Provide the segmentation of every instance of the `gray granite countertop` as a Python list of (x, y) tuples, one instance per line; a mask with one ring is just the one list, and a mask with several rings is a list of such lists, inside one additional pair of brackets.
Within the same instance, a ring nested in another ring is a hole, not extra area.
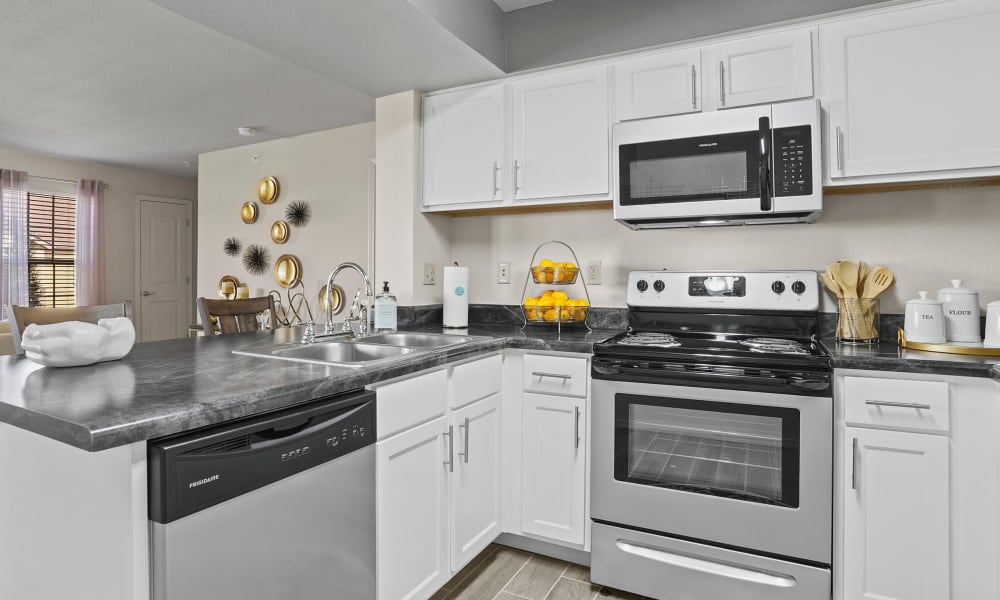
[[(139, 344), (124, 359), (85, 367), (59, 369), (42, 367), (21, 357), (0, 356), (0, 422), (8, 423), (91, 452), (194, 429), (333, 395), (475, 355), (504, 348), (591, 353), (593, 344), (617, 333), (619, 329), (564, 328), (560, 335), (552, 326), (529, 325), (526, 329), (507, 323), (493, 323), (458, 331), (482, 339), (377, 367), (353, 369), (232, 354), (233, 349), (263, 348), (296, 342), (300, 334), (296, 328), (256, 334), (191, 338)], [(1000, 382), (1000, 360), (907, 350), (889, 342), (873, 345), (845, 345), (824, 337), (835, 368), (980, 377), (990, 377)], [(418, 325), (407, 329), (440, 333), (440, 326)]]
[[(294, 328), (255, 334), (190, 338), (139, 344), (124, 359), (77, 368), (46, 368), (21, 357), (0, 356), (0, 421), (92, 452), (180, 432), (319, 399), (470, 356), (506, 347), (590, 353), (593, 343), (616, 333), (612, 330), (564, 329), (560, 337), (553, 328), (530, 328), (523, 332), (511, 325), (489, 325), (470, 328), (467, 333), (484, 339), (365, 369), (336, 367), (232, 354), (232, 350), (294, 343), (301, 334)], [(423, 326), (420, 331), (441, 331), (440, 327)]]

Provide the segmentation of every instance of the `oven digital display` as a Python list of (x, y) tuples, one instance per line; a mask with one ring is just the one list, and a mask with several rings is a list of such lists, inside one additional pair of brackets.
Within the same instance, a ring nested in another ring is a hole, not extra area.
[(689, 277), (688, 284), (688, 295), (692, 297), (707, 297), (711, 296), (724, 297), (744, 297), (746, 293), (746, 276), (716, 276), (701, 276)]

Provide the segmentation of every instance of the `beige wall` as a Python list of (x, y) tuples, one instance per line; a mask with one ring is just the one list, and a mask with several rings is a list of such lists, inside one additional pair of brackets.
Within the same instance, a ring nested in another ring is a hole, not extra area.
[[(367, 268), (369, 237), (368, 197), (370, 160), (374, 157), (374, 122), (202, 154), (199, 159), (199, 215), (197, 296), (216, 298), (219, 278), (228, 273), (249, 286), (251, 295), (277, 289), (286, 297), (285, 290), (279, 288), (273, 275), (273, 262), (283, 253), (299, 257), (303, 267), (303, 280), (315, 321), (322, 322), (317, 295), (335, 266), (344, 261), (354, 261)], [(223, 241), (231, 235), (239, 239), (244, 248), (252, 243), (264, 246), (269, 251), (272, 268), (260, 276), (251, 275), (242, 267), (241, 257), (229, 257), (223, 253)], [(313, 216), (304, 228), (292, 228), (288, 242), (279, 246), (270, 240), (269, 230), (275, 220), (284, 220), (285, 207), (295, 199), (309, 204)], [(268, 175), (277, 177), (281, 188), (278, 200), (270, 205), (258, 204), (258, 220), (252, 224), (243, 224), (239, 210), (245, 201), (257, 201), (257, 185), (261, 178)], [(345, 271), (337, 281), (350, 294), (361, 284), (360, 278)], [(258, 155), (258, 162), (254, 163), (250, 155)]]
[[(31, 175), (75, 181), (82, 178), (103, 180), (109, 184), (105, 192), (105, 252), (107, 295), (108, 302), (130, 300), (137, 306), (135, 274), (137, 254), (135, 243), (135, 231), (138, 196), (154, 196), (195, 201), (197, 197), (197, 184), (195, 178), (182, 178), (131, 168), (114, 166), (100, 163), (66, 160), (8, 149), (0, 149), (0, 168), (26, 171)], [(56, 184), (66, 186), (75, 192), (75, 184)]]
[[(451, 256), (470, 267), (470, 298), (473, 303), (518, 304), (533, 250), (542, 242), (555, 238), (571, 244), (582, 264), (595, 259), (603, 262), (603, 285), (590, 287), (594, 306), (624, 306), (624, 286), (629, 269), (819, 269), (840, 258), (856, 258), (889, 266), (897, 275), (897, 283), (883, 298), (882, 312), (902, 313), (905, 300), (917, 296), (917, 290), (933, 291), (949, 285), (950, 278), (963, 278), (968, 286), (981, 290), (981, 303), (1000, 298), (1000, 247), (996, 242), (1000, 226), (1000, 187), (902, 192), (873, 195), (828, 196), (819, 223), (808, 225), (782, 225), (631, 232), (613, 221), (609, 211), (584, 211), (541, 214), (454, 218), (451, 230)], [(512, 262), (512, 285), (496, 284), (496, 263), (503, 261)], [(823, 311), (834, 312), (836, 307), (825, 292)]]

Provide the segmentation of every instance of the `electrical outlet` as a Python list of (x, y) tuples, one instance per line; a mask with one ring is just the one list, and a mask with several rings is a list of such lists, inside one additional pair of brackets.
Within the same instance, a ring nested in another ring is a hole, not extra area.
[(591, 261), (587, 263), (585, 274), (587, 284), (592, 285), (600, 285), (602, 281), (602, 268), (601, 261)]
[(499, 262), (497, 269), (497, 284), (511, 284), (511, 277), (510, 273), (511, 263), (509, 262)]
[(435, 285), (435, 275), (436, 267), (434, 263), (429, 262), (424, 264), (423, 275), (423, 285)]

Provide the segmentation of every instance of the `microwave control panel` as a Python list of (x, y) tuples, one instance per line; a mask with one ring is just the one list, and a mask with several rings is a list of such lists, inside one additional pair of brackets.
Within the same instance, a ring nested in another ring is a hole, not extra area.
[(812, 183), (812, 127), (808, 125), (779, 128), (773, 129), (774, 165), (773, 180), (775, 197), (809, 195), (813, 194)]

